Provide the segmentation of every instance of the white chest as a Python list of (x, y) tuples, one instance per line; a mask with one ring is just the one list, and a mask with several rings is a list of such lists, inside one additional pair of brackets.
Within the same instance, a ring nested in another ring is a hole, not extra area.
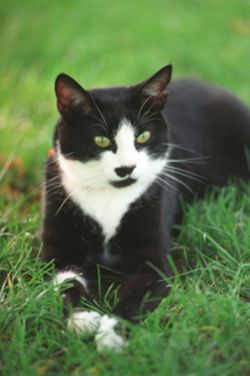
[(101, 226), (106, 243), (114, 236), (124, 216), (129, 209), (130, 205), (144, 193), (146, 187), (136, 184), (132, 186), (120, 189), (114, 188), (112, 186), (101, 189), (90, 189), (79, 186), (65, 175), (63, 177), (63, 184), (68, 194), (70, 194), (71, 199), (81, 208), (83, 212), (92, 218)]

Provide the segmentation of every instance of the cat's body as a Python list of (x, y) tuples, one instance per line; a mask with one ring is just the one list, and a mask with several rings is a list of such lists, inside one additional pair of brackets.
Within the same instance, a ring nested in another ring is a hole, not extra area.
[[(55, 155), (49, 158), (46, 169), (45, 211), (43, 230), (43, 260), (48, 261), (53, 259), (62, 279), (75, 278), (75, 285), (68, 293), (67, 299), (74, 304), (78, 303), (81, 296), (95, 296), (101, 273), (103, 290), (115, 282), (121, 285), (120, 300), (115, 312), (126, 318), (131, 319), (155, 307), (167, 292), (167, 287), (161, 273), (169, 276), (170, 272), (166, 256), (170, 253), (172, 228), (180, 219), (180, 194), (188, 202), (196, 195), (202, 195), (210, 185), (225, 185), (231, 175), (236, 175), (249, 180), (250, 174), (246, 154), (250, 144), (250, 110), (238, 100), (226, 92), (192, 80), (177, 80), (169, 85), (169, 94), (167, 104), (165, 91), (170, 79), (171, 67), (167, 66), (142, 84), (125, 88), (96, 89), (86, 92), (66, 75), (59, 76), (56, 83), (58, 106), (62, 116), (57, 126), (54, 138)], [(74, 272), (69, 275), (65, 270)]]

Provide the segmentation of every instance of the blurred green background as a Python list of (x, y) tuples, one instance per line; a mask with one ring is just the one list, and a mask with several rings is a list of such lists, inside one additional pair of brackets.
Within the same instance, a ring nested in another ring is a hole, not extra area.
[(41, 178), (42, 165), (51, 141), (51, 136), (57, 116), (53, 89), (55, 76), (61, 72), (66, 72), (81, 82), (84, 87), (128, 84), (137, 82), (147, 77), (166, 64), (171, 62), (174, 67), (174, 76), (189, 75), (222, 85), (250, 103), (250, 76), (249, 72), (250, 50), (250, 0), (174, 0), (115, 1), (91, 0), (56, 1), (42, 0), (13, 0), (9, 2), (0, 0), (0, 70), (0, 162), (3, 166), (9, 158), (20, 158), (28, 171), (30, 180), (36, 182)]

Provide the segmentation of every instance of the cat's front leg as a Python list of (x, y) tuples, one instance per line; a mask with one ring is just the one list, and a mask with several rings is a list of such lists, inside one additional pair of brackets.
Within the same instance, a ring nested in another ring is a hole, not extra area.
[[(77, 307), (81, 298), (84, 297), (91, 301), (91, 296), (89, 286), (89, 281), (80, 274), (72, 270), (62, 271), (58, 272), (53, 280), (53, 284), (57, 290), (62, 289), (65, 305), (65, 313), (67, 317), (67, 328), (71, 331), (77, 334), (91, 336), (95, 335), (95, 341), (97, 346), (97, 350), (101, 352), (108, 350), (119, 352), (126, 346), (126, 340), (116, 332), (116, 326), (120, 323), (117, 319), (108, 315), (103, 315), (94, 310), (73, 310), (71, 313), (67, 312), (69, 304)], [(68, 282), (71, 287), (66, 287)]]
[(90, 288), (88, 279), (83, 276), (77, 268), (71, 267), (66, 270), (62, 270), (58, 271), (52, 281), (55, 290), (62, 294), (64, 301), (64, 313), (67, 318), (67, 325), (68, 329), (76, 333), (85, 334), (95, 334), (100, 324), (101, 316), (98, 312), (94, 311), (79, 310), (69, 312), (69, 307), (80, 307), (80, 299), (85, 298), (91, 300)]
[(65, 312), (67, 312), (67, 307), (70, 305), (76, 307), (80, 303), (81, 298), (85, 298), (90, 299), (89, 288), (89, 284), (86, 278), (75, 268), (69, 268), (65, 270), (58, 271), (52, 281), (53, 285), (56, 290), (61, 292), (64, 299), (65, 306)]
[[(167, 294), (169, 290), (169, 286), (167, 283), (167, 277), (170, 274), (165, 265), (161, 270), (160, 275), (157, 271), (153, 271), (146, 265), (139, 268), (138, 271), (128, 277), (121, 286), (120, 300), (115, 310), (116, 314), (124, 318), (134, 322), (139, 321), (144, 317), (146, 313), (153, 311)], [(163, 273), (166, 275), (166, 279), (164, 278)]]

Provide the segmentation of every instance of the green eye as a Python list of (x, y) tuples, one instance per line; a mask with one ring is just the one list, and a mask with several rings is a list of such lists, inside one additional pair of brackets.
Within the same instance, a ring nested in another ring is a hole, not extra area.
[(142, 144), (144, 144), (148, 142), (151, 137), (151, 132), (149, 131), (146, 131), (142, 132), (142, 133), (138, 135), (136, 139), (137, 143)]
[(95, 144), (99, 147), (102, 148), (106, 148), (110, 146), (111, 145), (111, 141), (108, 137), (102, 136), (96, 136), (94, 139)]

